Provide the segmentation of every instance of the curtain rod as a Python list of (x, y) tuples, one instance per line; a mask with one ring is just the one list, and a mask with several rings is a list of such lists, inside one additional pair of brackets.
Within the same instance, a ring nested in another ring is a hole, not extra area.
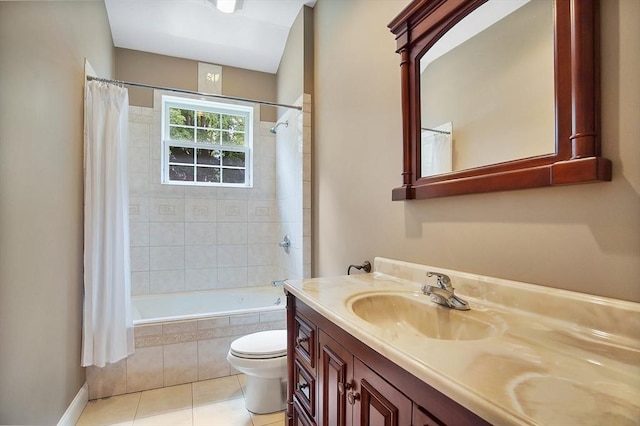
[(440, 130), (429, 128), (424, 128), (424, 127), (420, 129), (423, 131), (428, 131), (443, 134), (451, 134), (451, 132)]
[(180, 93), (219, 98), (229, 100), (255, 103), (268, 106), (281, 107), (299, 110), (299, 111), (303, 110), (301, 106), (297, 106), (257, 100), (252, 99), (213, 94), (182, 89), (172, 88), (146, 84), (109, 79), (96, 77), (87, 75), (86, 79), (89, 81), (96, 81), (143, 88), (154, 89), (169, 91)]

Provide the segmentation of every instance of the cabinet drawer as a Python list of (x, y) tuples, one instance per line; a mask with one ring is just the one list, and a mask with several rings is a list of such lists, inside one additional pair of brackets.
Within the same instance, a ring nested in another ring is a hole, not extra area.
[(302, 408), (297, 399), (294, 398), (293, 405), (293, 409), (292, 426), (316, 426), (316, 424), (313, 420), (309, 418), (304, 409)]
[(315, 326), (305, 318), (298, 314), (296, 314), (294, 322), (294, 351), (299, 358), (305, 361), (309, 366), (312, 373), (315, 373), (316, 353), (316, 337)]
[(315, 379), (296, 358), (294, 365), (294, 381), (295, 379), (293, 390), (295, 396), (301, 405), (304, 407), (311, 418), (315, 417), (316, 386)]
[(421, 407), (414, 403), (413, 406), (413, 426), (443, 426), (443, 424), (429, 413)]

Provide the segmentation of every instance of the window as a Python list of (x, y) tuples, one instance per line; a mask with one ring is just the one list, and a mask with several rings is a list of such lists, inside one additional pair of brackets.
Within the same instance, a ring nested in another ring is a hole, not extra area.
[(162, 182), (168, 184), (252, 187), (253, 108), (249, 106), (226, 104), (182, 98), (163, 96), (162, 121), (162, 141), (163, 147)]

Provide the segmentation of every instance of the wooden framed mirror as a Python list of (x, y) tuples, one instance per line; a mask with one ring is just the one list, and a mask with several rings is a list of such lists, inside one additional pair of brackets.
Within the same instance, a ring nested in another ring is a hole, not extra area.
[[(403, 129), (403, 186), (393, 189), (392, 200), (406, 200), (611, 180), (611, 162), (601, 156), (599, 131), (598, 0), (519, 0), (520, 6), (484, 25), (484, 29), (458, 31), (465, 23), (488, 9), (491, 3), (513, 4), (515, 0), (509, 2), (489, 0), (414, 0), (388, 26), (396, 36), (397, 50), (400, 55)], [(429, 58), (437, 50), (447, 51), (449, 68), (443, 68), (450, 78), (432, 84), (424, 75), (435, 76), (438, 67), (424, 66), (435, 62)], [(527, 53), (538, 48), (527, 41), (539, 39), (546, 48), (548, 62), (535, 57), (520, 59), (518, 52)], [(489, 44), (487, 49), (470, 44), (472, 39), (494, 44), (498, 40), (513, 40), (510, 49)], [(469, 33), (450, 47), (441, 50), (442, 41), (455, 32)], [(548, 28), (549, 35), (532, 36), (521, 33), (526, 26), (533, 28)], [(431, 113), (433, 104), (451, 104), (445, 113)], [(452, 76), (451, 70), (473, 70), (473, 77)], [(499, 23), (516, 31), (512, 34), (490, 33), (497, 30)], [(496, 59), (480, 60), (478, 55), (497, 50)], [(542, 141), (542, 148), (525, 147), (526, 141)], [(482, 62), (490, 64), (485, 74), (475, 75)], [(540, 100), (527, 98), (524, 92), (541, 93)], [(484, 132), (483, 127), (504, 131), (494, 134)], [(505, 75), (515, 69), (519, 70), (516, 79)], [(443, 167), (432, 165), (440, 158), (446, 159)], [(433, 99), (442, 86), (447, 86), (440, 98)], [(438, 143), (438, 155), (432, 156), (434, 143)], [(514, 106), (501, 103), (508, 97), (512, 99)], [(544, 88), (533, 86), (533, 79), (540, 81)], [(478, 96), (487, 87), (495, 91)], [(463, 152), (464, 145), (474, 148)], [(488, 110), (497, 110), (492, 118)], [(424, 134), (443, 135), (438, 138)]]

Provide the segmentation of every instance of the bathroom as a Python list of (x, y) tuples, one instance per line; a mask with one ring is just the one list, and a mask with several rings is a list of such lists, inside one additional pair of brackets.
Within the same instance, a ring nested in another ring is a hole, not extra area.
[[(613, 161), (613, 179), (606, 183), (467, 195), (412, 202), (391, 202), (391, 189), (399, 185), (402, 161), (399, 60), (387, 24), (409, 1), (379, 0), (373, 8), (367, 0), (339, 1), (319, 0), (313, 10), (313, 157), (311, 165), (311, 277), (345, 275), (348, 263), (383, 256), (636, 302), (640, 301), (640, 202), (640, 173), (638, 113), (638, 3), (633, 0), (609, 0), (601, 11), (601, 111), (603, 155)], [(113, 76), (118, 63), (103, 2), (0, 2), (0, 147), (2, 202), (0, 250), (1, 298), (0, 424), (52, 424), (57, 423), (86, 379), (85, 369), (79, 367), (82, 299), (82, 93), (83, 60), (85, 56), (102, 75)], [(15, 159), (27, 159), (39, 173), (24, 173)]]

